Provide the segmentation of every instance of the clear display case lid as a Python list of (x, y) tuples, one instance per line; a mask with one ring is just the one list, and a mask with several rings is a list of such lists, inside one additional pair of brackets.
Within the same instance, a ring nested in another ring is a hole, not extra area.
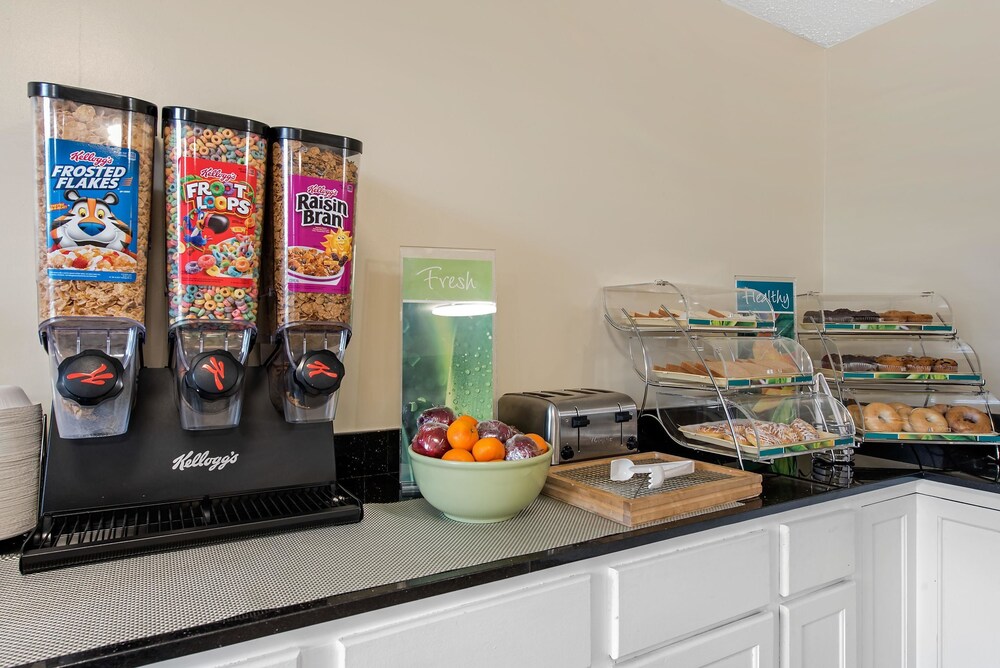
[(806, 391), (801, 388), (766, 388), (722, 396), (710, 391), (687, 390), (683, 392), (663, 389), (656, 391), (657, 416), (675, 439), (688, 447), (756, 461), (766, 461), (813, 451), (839, 449), (853, 447), (855, 426), (846, 407), (830, 394), (825, 382), (819, 376), (815, 388)]
[(830, 337), (817, 334), (803, 334), (798, 340), (808, 352), (816, 369), (837, 380), (869, 383), (900, 382), (921, 384), (932, 383), (983, 385), (984, 381), (977, 355), (970, 346), (956, 337), (943, 337), (911, 335), (888, 335), (877, 337)]
[(774, 331), (774, 314), (772, 306), (765, 295), (755, 290), (744, 288), (725, 288), (679, 284), (663, 281), (647, 283), (604, 287), (603, 292), (605, 317), (612, 326), (623, 331), (641, 329), (645, 331), (713, 331), (724, 332), (747, 331)]
[(770, 385), (809, 384), (813, 382), (813, 366), (809, 354), (794, 340), (782, 337), (705, 337), (694, 335), (676, 334), (672, 336), (636, 337), (630, 339), (631, 355), (636, 373), (648, 384), (663, 385), (714, 387), (727, 390)]
[(916, 440), (949, 443), (1000, 443), (1000, 438), (993, 423), (993, 415), (1000, 410), (1000, 402), (989, 392), (962, 392), (946, 388), (927, 387), (922, 389), (868, 388), (852, 388), (843, 389), (843, 398), (855, 422), (860, 438), (865, 442), (907, 442)]
[(903, 333), (950, 334), (954, 332), (954, 323), (951, 308), (943, 297), (932, 292), (908, 294), (840, 294), (812, 292), (797, 296), (797, 320), (801, 330), (818, 330), (828, 332)]

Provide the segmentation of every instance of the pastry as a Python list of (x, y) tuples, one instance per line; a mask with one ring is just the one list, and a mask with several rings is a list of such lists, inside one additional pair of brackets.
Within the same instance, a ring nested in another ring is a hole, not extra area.
[(938, 373), (956, 373), (958, 369), (957, 361), (949, 358), (942, 358), (934, 360), (931, 371)]
[(905, 371), (905, 361), (900, 358), (901, 357), (890, 355), (881, 355), (876, 358), (876, 362), (880, 371)]
[(884, 432), (897, 432), (901, 430), (903, 426), (903, 420), (899, 416), (892, 406), (881, 402), (873, 402), (864, 407), (863, 412), (865, 431)]
[(944, 433), (949, 431), (949, 421), (943, 416), (939, 412), (925, 408), (916, 408), (910, 414), (908, 420), (914, 433)]
[(956, 433), (970, 433), (975, 434), (990, 433), (992, 430), (991, 418), (985, 413), (969, 406), (956, 406), (948, 410), (944, 417), (949, 427)]

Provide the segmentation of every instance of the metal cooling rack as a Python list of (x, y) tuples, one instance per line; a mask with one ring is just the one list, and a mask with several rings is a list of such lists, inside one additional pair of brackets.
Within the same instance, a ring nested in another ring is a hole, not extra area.
[[(647, 474), (636, 474), (629, 481), (610, 481), (610, 461), (561, 473), (561, 477), (625, 498), (640, 498), (689, 488), (705, 483), (728, 479), (732, 477), (715, 471), (696, 471), (691, 474), (666, 479), (660, 487), (649, 489), (648, 484), (649, 478)], [(664, 461), (653, 457), (644, 457), (631, 460), (638, 465), (660, 463)]]

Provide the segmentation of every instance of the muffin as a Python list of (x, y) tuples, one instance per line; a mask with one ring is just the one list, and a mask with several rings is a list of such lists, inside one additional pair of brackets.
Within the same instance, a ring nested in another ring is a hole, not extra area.
[(877, 367), (879, 371), (891, 372), (896, 371), (901, 372), (906, 370), (905, 361), (898, 356), (888, 355), (881, 355), (876, 358)]
[(941, 358), (933, 361), (932, 367), (932, 371), (938, 373), (956, 373), (958, 369), (957, 361), (949, 358)]

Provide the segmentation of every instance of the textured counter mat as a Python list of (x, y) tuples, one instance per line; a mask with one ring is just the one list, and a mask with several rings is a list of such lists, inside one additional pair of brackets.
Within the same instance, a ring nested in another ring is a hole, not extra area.
[[(0, 666), (11, 666), (194, 627), (260, 610), (285, 607), (322, 598), (559, 547), (631, 530), (620, 524), (541, 495), (513, 520), (494, 524), (466, 524), (448, 520), (422, 499), (386, 504), (365, 504), (363, 522), (262, 536), (21, 576), (16, 555), (0, 556)], [(739, 506), (733, 502), (694, 513), (670, 517), (665, 522)]]

